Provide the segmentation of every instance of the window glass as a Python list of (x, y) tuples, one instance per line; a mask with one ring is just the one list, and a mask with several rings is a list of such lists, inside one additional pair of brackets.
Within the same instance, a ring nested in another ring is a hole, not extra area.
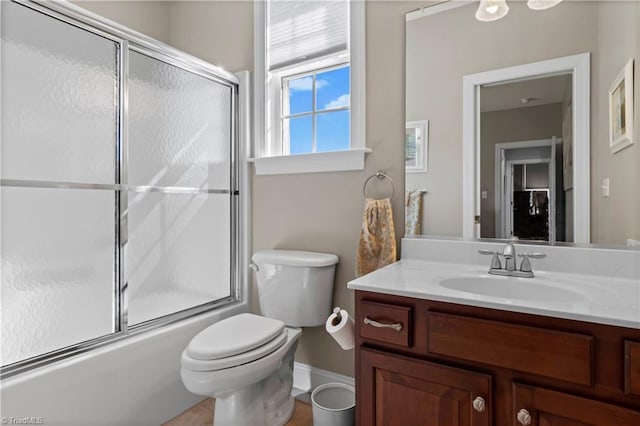
[(290, 115), (309, 112), (312, 112), (313, 94), (313, 76), (305, 77), (294, 79), (288, 81), (288, 94), (289, 104), (287, 113), (287, 105), (284, 106), (284, 111), (285, 115), (292, 114)]
[(302, 77), (284, 77), (282, 100), (282, 126), (283, 154), (296, 154), (345, 150), (350, 149), (350, 114), (349, 110), (350, 92), (349, 66), (343, 65), (339, 68), (326, 68), (317, 70)]
[(313, 116), (311, 115), (285, 120), (288, 124), (289, 130), (290, 150), (290, 154), (297, 154), (313, 152), (313, 142), (312, 138), (313, 134)]
[(350, 98), (349, 93), (349, 66), (340, 68), (317, 74), (316, 91), (316, 110), (322, 110), (334, 108), (348, 107)]
[(350, 119), (348, 110), (342, 110), (344, 111), (328, 112), (317, 115), (316, 134), (316, 151), (321, 152), (343, 150), (349, 149), (350, 145), (349, 141), (350, 131), (349, 123)]

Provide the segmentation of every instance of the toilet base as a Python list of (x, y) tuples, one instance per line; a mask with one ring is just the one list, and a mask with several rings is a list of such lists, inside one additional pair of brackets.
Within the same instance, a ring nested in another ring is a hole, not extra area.
[(295, 402), (291, 392), (293, 385), (293, 373), (294, 353), (297, 346), (296, 341), (287, 352), (276, 371), (264, 380), (227, 393), (216, 395), (213, 426), (235, 426), (239, 425), (256, 426), (282, 426), (292, 417), (295, 409)]

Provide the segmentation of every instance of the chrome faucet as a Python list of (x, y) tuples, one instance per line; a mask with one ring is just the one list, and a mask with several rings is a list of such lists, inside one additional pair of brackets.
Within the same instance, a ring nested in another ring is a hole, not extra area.
[[(515, 239), (507, 242), (501, 253), (494, 250), (479, 250), (479, 253), (485, 255), (492, 255), (491, 266), (490, 264), (489, 274), (530, 278), (534, 276), (529, 258), (534, 258), (538, 259), (546, 257), (546, 255), (542, 253), (524, 253), (516, 255), (516, 251), (514, 243)], [(518, 270), (516, 268), (516, 257), (522, 257), (523, 259)], [(503, 269), (499, 257), (499, 256), (503, 256), (505, 260), (505, 266)]]
[(503, 249), (502, 255), (505, 259), (505, 271), (512, 272), (516, 270), (516, 252), (515, 247), (512, 241), (508, 241)]

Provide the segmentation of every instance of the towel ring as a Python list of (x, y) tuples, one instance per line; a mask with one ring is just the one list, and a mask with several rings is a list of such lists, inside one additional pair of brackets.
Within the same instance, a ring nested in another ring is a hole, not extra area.
[(367, 186), (373, 178), (377, 178), (381, 180), (386, 179), (388, 179), (391, 185), (391, 191), (392, 189), (391, 196), (388, 198), (393, 198), (395, 194), (395, 187), (391, 178), (391, 177), (386, 174), (386, 171), (382, 170), (377, 172), (366, 180), (363, 186), (363, 193), (365, 197), (366, 198), (370, 198), (367, 193)]

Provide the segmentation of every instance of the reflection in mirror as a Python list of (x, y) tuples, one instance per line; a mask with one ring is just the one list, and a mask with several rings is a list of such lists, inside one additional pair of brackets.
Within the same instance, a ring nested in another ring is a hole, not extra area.
[(571, 158), (573, 149), (571, 144), (572, 124), (572, 74), (562, 74), (554, 76), (483, 85), (479, 89), (479, 114), (480, 132), (478, 136), (480, 164), (480, 237), (485, 238), (509, 238), (516, 237), (521, 240), (554, 241), (573, 242), (573, 170), (571, 161), (564, 161), (564, 157)]
[[(418, 10), (407, 15), (406, 30), (406, 122), (428, 122), (428, 147), (423, 170), (416, 170), (414, 161), (406, 171), (407, 218), (419, 212), (421, 228), (413, 231), (417, 235), (494, 238), (517, 238), (542, 242), (570, 242), (620, 245), (640, 239), (640, 193), (639, 184), (640, 144), (635, 142), (617, 152), (609, 147), (609, 134), (611, 124), (609, 90), (629, 60), (635, 60), (631, 129), (637, 137), (640, 119), (638, 59), (640, 55), (640, 1), (564, 1), (550, 9), (539, 11), (530, 10), (524, 2), (511, 1), (509, 13), (499, 21), (481, 22), (474, 18), (478, 3), (450, 2)], [(587, 58), (584, 85), (571, 66), (562, 72), (530, 72), (523, 78), (511, 77), (503, 71), (579, 58)], [(465, 80), (492, 74), (504, 77), (475, 83), (471, 98), (472, 112), (464, 114)], [(585, 96), (585, 104), (576, 104), (576, 97)]]

